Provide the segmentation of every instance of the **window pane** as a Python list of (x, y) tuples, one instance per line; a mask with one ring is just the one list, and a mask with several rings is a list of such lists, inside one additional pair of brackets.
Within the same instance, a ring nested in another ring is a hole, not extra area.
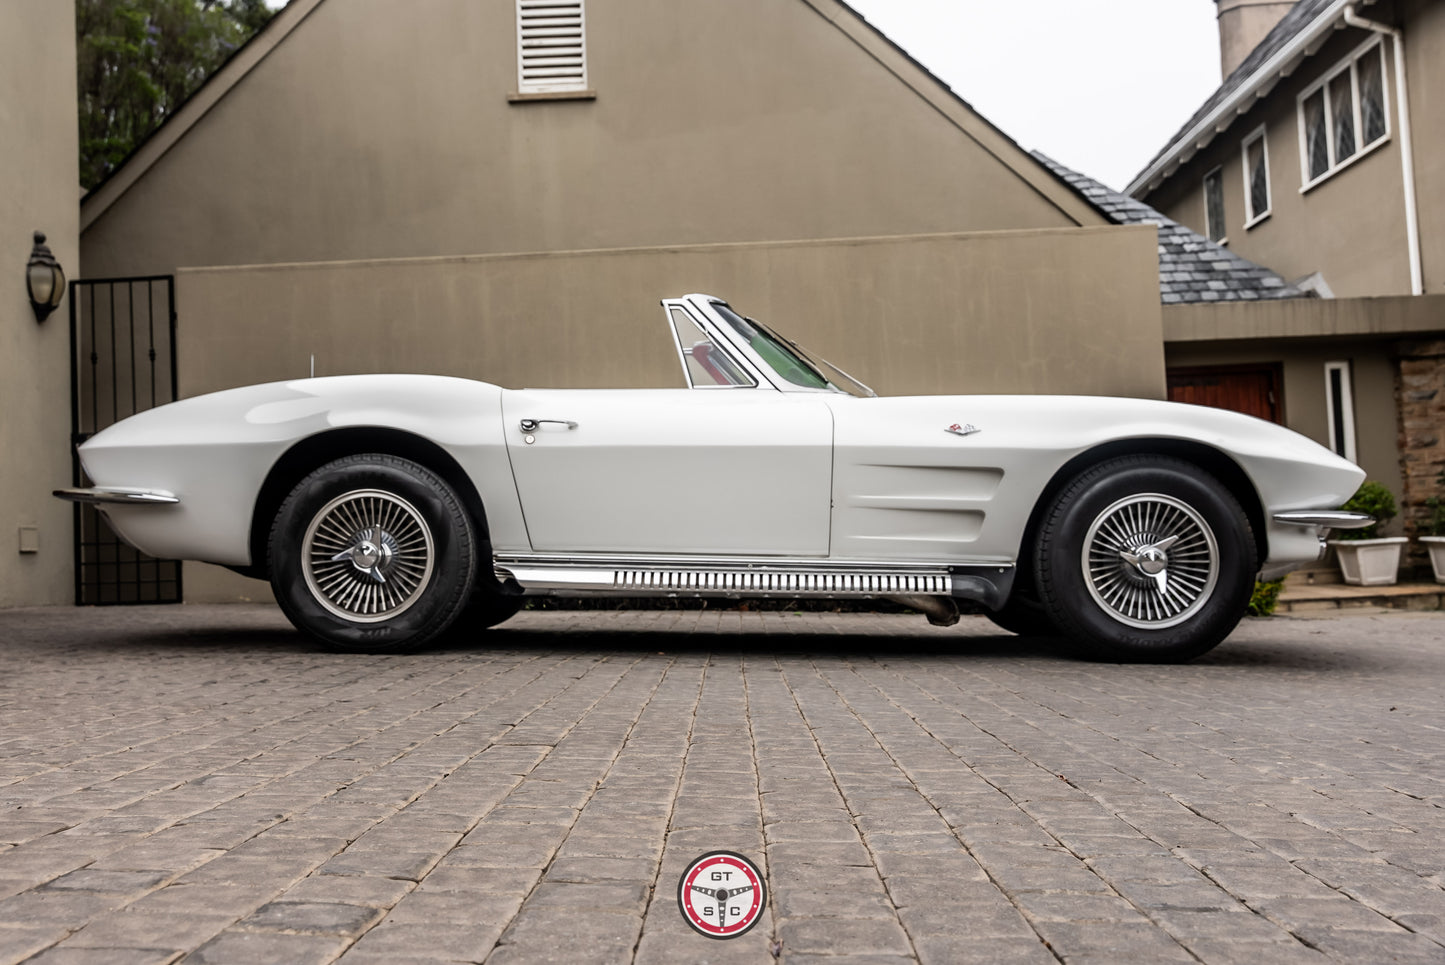
[(671, 319), (682, 349), (687, 369), (693, 386), (728, 386), (751, 385), (752, 381), (723, 350), (718, 347), (686, 313), (675, 309), (671, 313)]
[(1217, 170), (1207, 175), (1204, 182), (1206, 209), (1207, 233), (1210, 240), (1219, 241), (1225, 237), (1225, 221), (1221, 172)]
[(1335, 163), (1340, 163), (1354, 155), (1356, 148), (1351, 72), (1346, 71), (1329, 83), (1330, 101), (1334, 137)]
[(1250, 190), (1249, 202), (1250, 206), (1249, 214), (1251, 219), (1261, 215), (1270, 209), (1269, 191), (1264, 138), (1260, 137), (1248, 146), (1246, 150)]
[(751, 319), (739, 315), (725, 304), (713, 303), (714, 310), (745, 340), (750, 348), (763, 362), (785, 381), (803, 387), (821, 389), (830, 387), (828, 381), (805, 357), (763, 325)]
[(1386, 136), (1386, 122), (1383, 83), (1383, 47), (1377, 47), (1365, 55), (1358, 63), (1363, 141), (1366, 146)]
[(1325, 116), (1325, 96), (1322, 90), (1307, 99), (1304, 104), (1309, 175), (1310, 180), (1320, 177), (1329, 169), (1329, 150)]

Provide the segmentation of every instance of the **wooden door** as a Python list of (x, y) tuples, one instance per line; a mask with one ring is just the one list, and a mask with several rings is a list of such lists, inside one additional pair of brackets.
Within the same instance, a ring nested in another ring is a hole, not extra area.
[(1276, 363), (1263, 365), (1169, 368), (1167, 375), (1168, 397), (1170, 401), (1215, 407), (1243, 413), (1280, 424), (1284, 424), (1284, 410), (1282, 396), (1282, 367)]

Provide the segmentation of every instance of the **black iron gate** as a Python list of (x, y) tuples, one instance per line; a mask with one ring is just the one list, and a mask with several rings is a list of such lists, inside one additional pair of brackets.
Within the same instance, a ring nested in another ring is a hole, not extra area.
[[(76, 280), (70, 284), (71, 346), (72, 449), (74, 485), (88, 485), (73, 448), (100, 430), (133, 414), (177, 399), (175, 342), (174, 277), (162, 275), (128, 278)], [(181, 602), (181, 567), (179, 561), (154, 559), (122, 543), (93, 505), (75, 504), (75, 592), (78, 605)]]

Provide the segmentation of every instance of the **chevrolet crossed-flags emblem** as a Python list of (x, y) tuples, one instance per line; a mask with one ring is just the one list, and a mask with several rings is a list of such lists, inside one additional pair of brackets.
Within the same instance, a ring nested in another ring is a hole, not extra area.
[(949, 426), (945, 431), (962, 436), (973, 434), (982, 431), (977, 427), (968, 423), (961, 425), (956, 423)]

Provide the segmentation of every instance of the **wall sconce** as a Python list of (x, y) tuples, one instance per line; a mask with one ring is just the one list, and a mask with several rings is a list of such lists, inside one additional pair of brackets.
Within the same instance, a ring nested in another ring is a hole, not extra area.
[(51, 251), (45, 244), (46, 235), (37, 229), (34, 234), (34, 245), (27, 266), (27, 286), (31, 303), (38, 323), (44, 321), (57, 307), (64, 296), (66, 280), (64, 272)]

